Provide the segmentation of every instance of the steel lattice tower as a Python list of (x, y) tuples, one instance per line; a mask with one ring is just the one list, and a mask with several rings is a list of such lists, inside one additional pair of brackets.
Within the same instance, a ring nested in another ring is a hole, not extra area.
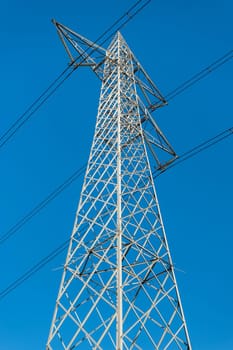
[[(154, 349), (191, 349), (189, 338), (173, 267), (158, 203), (147, 152), (149, 147), (159, 169), (170, 162), (161, 163), (159, 156), (163, 153), (175, 157), (175, 153), (149, 113), (166, 103), (159, 91), (130, 50), (120, 33), (115, 36), (107, 50), (93, 43), (66, 27), (54, 21), (60, 37), (70, 57), (72, 64), (90, 66), (102, 82), (95, 133), (86, 172), (57, 300), (46, 350), (101, 349), (105, 350)], [(145, 130), (143, 126), (148, 120), (153, 128), (154, 137)], [(74, 60), (69, 46), (80, 55)]]

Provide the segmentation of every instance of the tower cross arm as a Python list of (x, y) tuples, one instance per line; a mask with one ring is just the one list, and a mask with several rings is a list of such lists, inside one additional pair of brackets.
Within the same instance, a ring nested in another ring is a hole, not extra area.
[(131, 52), (133, 65), (134, 65), (134, 71), (135, 81), (137, 85), (140, 90), (143, 97), (144, 103), (149, 111), (152, 112), (156, 109), (164, 106), (168, 104), (165, 98), (160, 91), (149, 75), (132, 52), (131, 50)]
[(58, 35), (70, 59), (70, 63), (69, 64), (75, 68), (77, 68), (80, 66), (90, 66), (99, 78), (102, 80), (103, 72), (103, 66), (107, 50), (96, 43), (91, 41), (73, 30), (62, 24), (53, 19), (52, 22), (55, 26), (57, 30)]
[[(103, 80), (103, 66), (106, 60), (106, 59), (111, 60), (106, 49), (96, 43), (97, 41), (93, 42), (71, 29), (53, 19), (52, 22), (55, 26), (59, 37), (70, 59), (70, 65), (76, 68), (80, 66), (89, 66), (100, 79)], [(131, 57), (134, 71), (135, 82), (137, 86), (137, 90), (146, 108), (151, 112), (167, 104), (166, 100), (156, 85), (142, 66), (136, 57), (132, 52), (123, 38), (121, 34), (120, 34), (125, 45)], [(118, 61), (111, 61), (111, 65), (118, 65)]]

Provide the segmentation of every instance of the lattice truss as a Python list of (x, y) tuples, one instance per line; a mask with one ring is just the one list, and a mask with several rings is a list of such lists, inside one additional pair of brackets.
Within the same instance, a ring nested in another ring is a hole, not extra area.
[(154, 349), (191, 349), (187, 330), (165, 233), (150, 168), (141, 121), (145, 116), (145, 105), (143, 109), (136, 90), (135, 67), (131, 52), (119, 32), (108, 47), (103, 65), (102, 84), (95, 133), (68, 252), (47, 345), (46, 350), (101, 349), (105, 350)]

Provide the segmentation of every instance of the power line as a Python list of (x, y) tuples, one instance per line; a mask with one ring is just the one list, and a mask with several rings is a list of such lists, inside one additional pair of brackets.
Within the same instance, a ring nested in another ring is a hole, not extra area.
[(23, 114), (18, 117), (15, 121), (0, 137), (0, 142), (16, 127), (20, 122), (32, 109), (43, 97), (60, 79), (67, 71), (70, 67), (68, 67), (60, 73), (57, 77), (44, 91), (26, 110)]
[(68, 239), (60, 245), (45, 257), (28, 270), (22, 275), (0, 292), (0, 300), (1, 300), (11, 292), (14, 290), (31, 277), (37, 272), (41, 269), (57, 256), (63, 252), (65, 250), (69, 243), (69, 239)]
[(203, 142), (182, 154), (172, 163), (167, 167), (159, 171), (154, 171), (153, 173), (153, 177), (156, 178), (166, 171), (189, 159), (220, 142), (229, 137), (233, 135), (233, 127), (232, 127), (225, 130), (211, 138)]
[(11, 237), (21, 228), (36, 215), (46, 206), (75, 181), (83, 174), (86, 166), (86, 164), (82, 166), (77, 170), (68, 178), (60, 185), (54, 190), (44, 199), (31, 210), (22, 218), (5, 233), (4, 234), (0, 236), (0, 245), (1, 245)]
[[(7, 130), (10, 130), (11, 128), (12, 131), (8, 133), (8, 131), (4, 134), (6, 135), (5, 139), (0, 143), (0, 150), (16, 133), (39, 109), (61, 86), (71, 75), (73, 73), (74, 69), (68, 74), (56, 85), (52, 83), (50, 86), (55, 86), (52, 90), (51, 90), (49, 94), (46, 95), (46, 97), (43, 93), (41, 96), (45, 96), (43, 99), (41, 99), (40, 103), (37, 105), (35, 107), (24, 119), (20, 117), (20, 123), (16, 122), (13, 124), (18, 125), (14, 128), (11, 127)], [(62, 76), (62, 75), (63, 74), (59, 75)], [(25, 113), (24, 116), (26, 115)]]
[[(60, 73), (57, 77), (27, 109), (23, 114), (19, 116), (16, 120), (0, 137), (0, 148), (2, 148), (16, 133), (45, 103), (63, 84), (71, 75), (85, 60), (85, 58), (83, 58), (80, 63), (75, 65), (76, 61), (91, 49), (87, 48), (82, 55), (80, 55), (64, 70)], [(111, 34), (101, 42), (100, 46), (104, 44), (108, 40), (119, 30), (121, 29), (149, 4), (153, 0), (148, 0), (143, 4), (139, 7), (138, 7), (144, 0), (139, 0), (133, 5), (120, 17), (107, 29), (94, 41), (93, 45), (98, 43), (105, 35), (111, 32)], [(60, 82), (60, 80), (71, 68), (71, 70)], [(118, 25), (119, 24), (117, 28), (112, 31), (112, 29)], [(96, 50), (93, 48), (90, 54)], [(123, 22), (120, 24), (118, 23)]]
[[(0, 300), (1, 300), (10, 293), (35, 274), (37, 272), (63, 252), (68, 246), (70, 241), (70, 237), (56, 248), (38, 262), (35, 264), (22, 275), (0, 292)], [(80, 230), (80, 234), (84, 232), (86, 228), (86, 226), (85, 226)]]
[(225, 54), (206, 67), (196, 74), (192, 76), (192, 77), (185, 81), (183, 83), (173, 90), (166, 95), (165, 94), (165, 98), (168, 102), (169, 101), (173, 99), (180, 94), (184, 92), (184, 91), (203, 79), (214, 71), (233, 58), (233, 50), (230, 50)]

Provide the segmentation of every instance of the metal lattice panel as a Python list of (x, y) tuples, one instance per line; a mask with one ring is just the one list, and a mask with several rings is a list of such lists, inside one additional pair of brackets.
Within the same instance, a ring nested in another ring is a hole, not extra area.
[(132, 54), (119, 32), (107, 50), (104, 62), (101, 92), (95, 133), (69, 248), (46, 350), (101, 349), (105, 350), (154, 349), (191, 349), (171, 259), (151, 173), (142, 126), (142, 112), (136, 88), (135, 67)]

